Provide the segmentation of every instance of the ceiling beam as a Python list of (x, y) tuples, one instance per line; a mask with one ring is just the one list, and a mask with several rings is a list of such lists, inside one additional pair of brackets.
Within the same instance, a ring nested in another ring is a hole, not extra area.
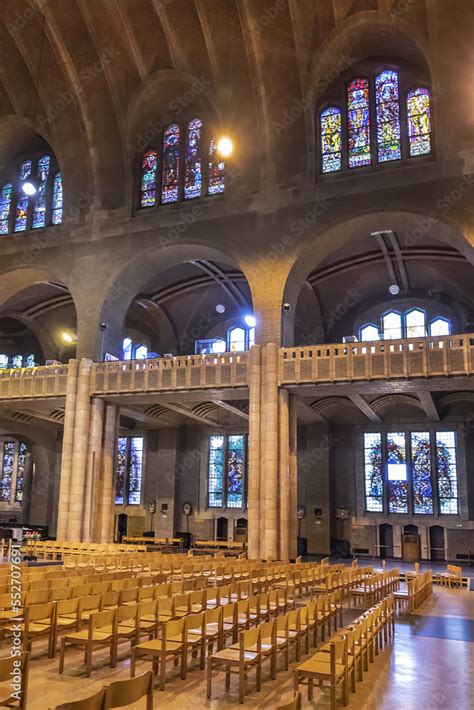
[(120, 407), (120, 415), (131, 419), (142, 424), (150, 425), (156, 427), (161, 423), (159, 419), (155, 417), (151, 416), (140, 410), (130, 407)]
[(294, 395), (296, 403), (297, 408), (303, 416), (304, 420), (307, 421), (309, 416), (311, 421), (326, 422), (328, 421), (321, 413), (315, 412), (312, 408), (307, 402), (296, 395)]
[(431, 421), (440, 421), (440, 416), (433, 398), (431, 392), (427, 391), (421, 391), (416, 393), (427, 417)]
[(383, 235), (389, 233), (386, 231), (382, 231), (380, 232), (374, 232), (370, 235), (375, 236), (375, 237), (380, 248), (382, 252), (389, 275), (390, 283), (398, 285), (398, 280), (394, 270), (390, 254), (384, 240)]
[(214, 420), (197, 414), (183, 406), (172, 403), (165, 401), (162, 405), (171, 410), (197, 421), (202, 424), (211, 425), (221, 427), (221, 426), (218, 422)]
[(356, 407), (373, 423), (381, 423), (382, 421), (381, 417), (375, 412), (365, 398), (358, 394), (352, 394), (348, 397)]
[(222, 400), (218, 400), (214, 403), (222, 408), (248, 421), (250, 416), (245, 412), (232, 405), (227, 403)]
[(404, 292), (408, 293), (410, 289), (409, 283), (408, 276), (402, 254), (399, 244), (398, 240), (394, 232), (390, 230), (391, 231), (387, 232), (395, 254), (398, 267), (402, 282)]

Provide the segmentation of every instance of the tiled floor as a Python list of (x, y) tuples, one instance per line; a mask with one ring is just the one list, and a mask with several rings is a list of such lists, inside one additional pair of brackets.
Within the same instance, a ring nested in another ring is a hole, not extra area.
[[(356, 694), (350, 694), (350, 707), (360, 710), (432, 710), (439, 708), (445, 710), (467, 710), (474, 707), (474, 687), (472, 670), (474, 666), (474, 593), (465, 591), (452, 591), (435, 587), (434, 595), (415, 614), (398, 618), (394, 645), (383, 651), (358, 685)], [(123, 659), (113, 671), (108, 667), (108, 654), (104, 652), (94, 654), (94, 670), (91, 679), (85, 678), (82, 653), (71, 650), (67, 653), (64, 675), (58, 676), (58, 659), (47, 660), (39, 643), (34, 648), (34, 656), (31, 667), (28, 710), (45, 710), (59, 703), (84, 697), (114, 679), (129, 677), (129, 660)], [(222, 673), (214, 676), (212, 700), (207, 701), (205, 691), (205, 674), (194, 665), (186, 680), (182, 682), (170, 666), (165, 692), (155, 691), (155, 707), (182, 710), (197, 708), (238, 708), (236, 678), (232, 679), (230, 692), (225, 692)], [(271, 709), (292, 697), (292, 672), (278, 672), (277, 681), (271, 681), (267, 669), (263, 677), (262, 691), (258, 694), (254, 689), (252, 674), (249, 684), (251, 691), (246, 697), (245, 707)], [(309, 704), (304, 691), (303, 707), (329, 709), (328, 694), (316, 689), (313, 702)], [(150, 664), (143, 662), (137, 665), (137, 672), (150, 668)], [(126, 656), (128, 647), (124, 644), (121, 656)], [(132, 706), (137, 709), (145, 707), (142, 703)]]

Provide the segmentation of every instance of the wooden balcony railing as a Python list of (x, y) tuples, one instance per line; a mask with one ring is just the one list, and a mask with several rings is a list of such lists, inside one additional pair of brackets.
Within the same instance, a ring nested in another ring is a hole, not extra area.
[(455, 335), (345, 344), (318, 345), (298, 348), (285, 348), (280, 350), (279, 377), (280, 384), (307, 383), (348, 382), (366, 380), (440, 377), (447, 376), (466, 376), (474, 373), (474, 334)]
[(29, 368), (4, 370), (0, 370), (0, 400), (11, 399), (24, 399), (51, 397), (60, 397), (66, 395), (66, 385), (68, 370), (68, 365), (54, 365)]
[(97, 363), (92, 366), (91, 393), (95, 395), (117, 393), (150, 392), (169, 390), (202, 389), (247, 386), (247, 372), (248, 352), (209, 355), (181, 356), (170, 358), (162, 358), (143, 360)]

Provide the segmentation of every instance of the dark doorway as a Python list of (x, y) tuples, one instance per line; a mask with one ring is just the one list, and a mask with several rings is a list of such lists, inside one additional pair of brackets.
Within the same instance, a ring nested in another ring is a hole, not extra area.
[(234, 541), (239, 542), (245, 543), (247, 540), (247, 520), (244, 518), (238, 518), (236, 522), (236, 526), (234, 532)]
[(128, 516), (123, 513), (118, 515), (117, 524), (117, 539), (120, 544), (123, 537), (127, 535), (127, 530)]
[(217, 520), (217, 528), (216, 539), (219, 540), (227, 541), (228, 537), (228, 519), (224, 517), (219, 517)]
[(446, 558), (445, 550), (444, 529), (440, 526), (436, 525), (430, 527), (429, 531), (430, 539), (430, 557), (432, 561), (444, 562)]
[(409, 524), (404, 526), (404, 535), (418, 535), (418, 527), (414, 525)]
[(393, 558), (393, 525), (385, 523), (379, 526), (379, 537), (380, 551), (379, 556), (382, 558)]

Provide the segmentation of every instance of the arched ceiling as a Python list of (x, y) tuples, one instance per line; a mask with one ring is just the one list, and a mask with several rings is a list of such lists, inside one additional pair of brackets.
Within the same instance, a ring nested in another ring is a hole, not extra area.
[[(267, 180), (297, 182), (306, 171), (311, 118), (304, 109), (285, 130), (277, 133), (275, 126), (292, 106), (303, 106), (318, 67), (324, 67), (324, 58), (338, 53), (338, 36), (345, 36), (345, 46), (355, 60), (373, 52), (370, 38), (384, 36), (402, 57), (422, 61), (427, 30), (425, 2), (409, 3), (401, 18), (394, 0), (245, 0), (2, 0), (0, 58), (0, 166), (4, 161), (5, 145), (10, 146), (21, 122), (43, 136), (51, 144), (68, 179), (69, 196), (92, 195), (91, 201), (108, 210), (124, 208), (129, 182), (129, 113), (138, 96), (162, 76), (174, 78), (174, 99), (181, 86), (183, 99), (190, 80), (201, 82), (207, 102), (216, 108), (216, 119), (247, 140), (241, 142), (248, 173), (258, 173), (260, 182)], [(40, 73), (39, 60), (44, 15), (45, 30)], [(157, 115), (168, 107), (156, 107)]]

